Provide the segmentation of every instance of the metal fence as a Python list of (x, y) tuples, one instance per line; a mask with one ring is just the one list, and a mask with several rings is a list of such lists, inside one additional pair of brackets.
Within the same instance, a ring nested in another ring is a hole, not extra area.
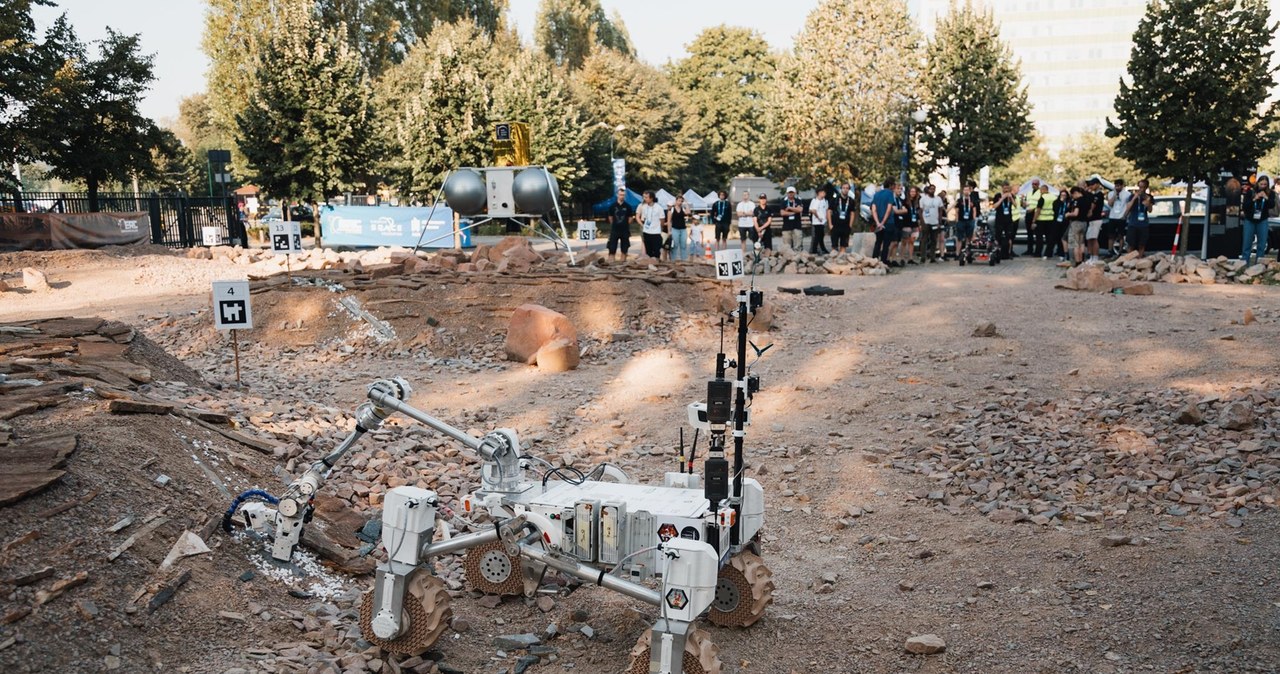
[(245, 228), (233, 197), (194, 197), (183, 194), (133, 193), (102, 192), (97, 195), (97, 208), (92, 210), (88, 193), (79, 192), (26, 192), (17, 194), (0, 194), (0, 211), (73, 213), (106, 212), (148, 212), (151, 225), (151, 243), (174, 247), (190, 247), (203, 245), (202, 227), (219, 227), (222, 242), (229, 245), (244, 245), (247, 241)]

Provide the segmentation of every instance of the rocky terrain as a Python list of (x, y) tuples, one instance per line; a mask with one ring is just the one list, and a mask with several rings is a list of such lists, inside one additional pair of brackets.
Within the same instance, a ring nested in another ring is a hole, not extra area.
[[(80, 253), (0, 256), (0, 273), (13, 280), (28, 266), (46, 271), (50, 289), (3, 296), (0, 332), (0, 449), (48, 463), (23, 474), (61, 472), (44, 489), (6, 506), (0, 530), (0, 665), (5, 671), (366, 672), (622, 672), (631, 646), (653, 617), (647, 607), (601, 590), (550, 582), (536, 600), (497, 600), (466, 588), (456, 556), (439, 567), (454, 602), (452, 627), (425, 658), (389, 656), (360, 638), (355, 611), (376, 551), (359, 535), (390, 487), (411, 482), (439, 491), (456, 532), (472, 527), (457, 503), (477, 482), (475, 460), (456, 445), (406, 420), (396, 420), (365, 440), (327, 484), (299, 578), (265, 562), (259, 543), (216, 526), (232, 495), (250, 487), (277, 490), (348, 431), (368, 381), (395, 374), (415, 384), (415, 404), (473, 433), (504, 425), (519, 431), (528, 451), (555, 463), (587, 468), (605, 459), (648, 481), (670, 468), (684, 404), (701, 396), (713, 362), (727, 289), (709, 279), (710, 267), (591, 263), (581, 271), (492, 248), (470, 256), (395, 257), (387, 251), (287, 277), (258, 263), (154, 254), (105, 260)], [(757, 279), (772, 309), (754, 325), (756, 343), (775, 345), (754, 369), (763, 379), (748, 438), (750, 471), (766, 486), (765, 556), (779, 588), (766, 619), (748, 631), (708, 627), (728, 672), (1268, 672), (1280, 661), (1277, 487), (1280, 480), (1280, 304), (1276, 288), (1257, 284), (1157, 284), (1149, 297), (1056, 290), (1064, 272), (1048, 263), (1018, 260), (995, 267), (930, 267), (887, 276), (830, 273), (822, 282), (846, 293), (835, 297), (784, 294), (814, 279), (787, 273)], [(558, 373), (506, 359), (506, 327), (516, 307), (530, 302), (562, 312), (575, 326), (581, 355), (577, 369)], [(241, 335), (242, 386), (236, 386), (229, 338), (211, 329), (205, 278), (257, 264), (265, 278), (252, 282), (256, 329)], [(174, 287), (113, 306), (89, 290), (88, 258), (120, 285), (162, 274)], [(12, 315), (42, 305), (117, 321), (43, 323)], [(210, 549), (164, 563), (188, 531)]]

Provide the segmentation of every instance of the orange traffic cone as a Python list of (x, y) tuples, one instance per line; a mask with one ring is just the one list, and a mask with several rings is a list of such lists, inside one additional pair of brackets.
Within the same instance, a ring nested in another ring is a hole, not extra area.
[(710, 242), (705, 242), (705, 259), (712, 260), (714, 257), (712, 246)]

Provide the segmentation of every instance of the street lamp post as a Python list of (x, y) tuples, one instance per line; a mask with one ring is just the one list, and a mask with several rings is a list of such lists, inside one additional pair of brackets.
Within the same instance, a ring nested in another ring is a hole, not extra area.
[(902, 148), (901, 164), (900, 185), (906, 186), (908, 179), (908, 173), (911, 150), (911, 142), (913, 127), (913, 123), (918, 124), (923, 123), (927, 118), (927, 111), (923, 108), (918, 108), (910, 113), (906, 122), (904, 133), (904, 138)]

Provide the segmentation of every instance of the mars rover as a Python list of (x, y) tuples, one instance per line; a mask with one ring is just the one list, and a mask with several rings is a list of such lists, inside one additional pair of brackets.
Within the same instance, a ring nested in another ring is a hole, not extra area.
[[(708, 382), (706, 400), (688, 405), (688, 421), (695, 429), (693, 447), (686, 459), (682, 446), (678, 471), (665, 473), (662, 485), (635, 485), (623, 471), (607, 462), (586, 473), (526, 455), (514, 430), (499, 428), (478, 439), (410, 405), (411, 387), (401, 379), (380, 380), (368, 387), (368, 400), (357, 409), (355, 429), (335, 449), (314, 464), (277, 499), (259, 491), (266, 503), (240, 495), (227, 517), (271, 539), (271, 557), (288, 563), (313, 510), (312, 500), (332, 470), (362, 435), (379, 427), (391, 414), (401, 414), (430, 427), (474, 451), (482, 460), (480, 489), (462, 501), (465, 512), (486, 511), (493, 525), (480, 531), (451, 537), (437, 519), (440, 503), (434, 492), (414, 486), (393, 487), (384, 498), (381, 544), (388, 557), (378, 565), (373, 589), (365, 594), (359, 614), (363, 637), (391, 652), (417, 654), (432, 646), (450, 623), (450, 597), (432, 568), (435, 557), (466, 551), (465, 578), (475, 590), (501, 595), (534, 595), (549, 569), (582, 583), (594, 584), (658, 607), (658, 619), (633, 647), (628, 674), (713, 674), (721, 671), (718, 649), (694, 622), (704, 615), (716, 626), (747, 627), (759, 621), (773, 596), (772, 574), (759, 555), (765, 507), (761, 485), (744, 475), (743, 450), (750, 402), (760, 380), (748, 372), (747, 347), (763, 354), (747, 341), (748, 322), (762, 303), (761, 292), (743, 289), (736, 296), (737, 350), (732, 359), (722, 351), (717, 357), (716, 377)], [(701, 475), (694, 472), (699, 434), (708, 437)]]

